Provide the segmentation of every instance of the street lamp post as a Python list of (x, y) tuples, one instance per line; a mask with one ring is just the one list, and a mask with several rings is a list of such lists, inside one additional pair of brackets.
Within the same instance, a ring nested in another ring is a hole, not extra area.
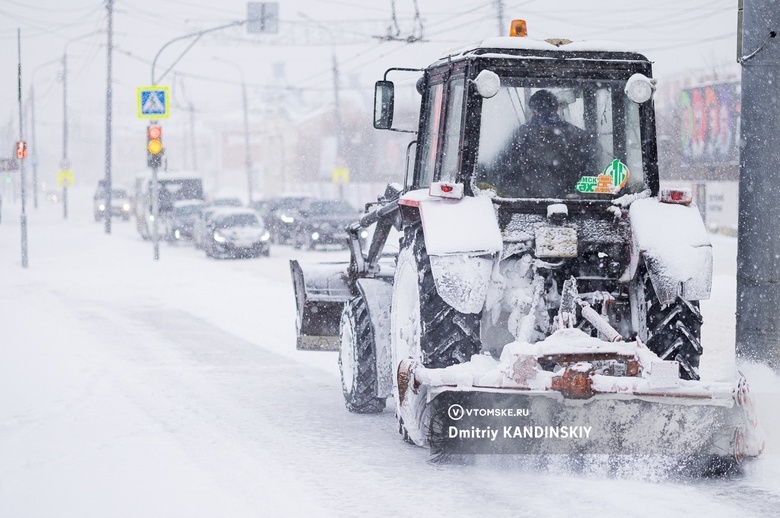
[[(60, 166), (62, 170), (69, 170), (71, 165), (68, 156), (68, 115), (67, 92), (67, 50), (69, 45), (74, 42), (94, 35), (101, 31), (93, 31), (70, 39), (65, 43), (62, 60), (63, 77), (63, 147), (62, 158)], [(68, 177), (63, 178), (63, 216), (66, 220), (68, 216), (68, 207), (67, 192), (69, 181)], [(110, 205), (108, 211), (110, 213)]]
[(37, 150), (36, 133), (35, 100), (35, 90), (34, 92), (35, 79), (38, 71), (47, 66), (59, 62), (59, 59), (54, 59), (35, 68), (32, 74), (30, 90), (31, 126), (31, 133), (32, 145), (31, 149), (32, 153), (33, 186), (33, 198), (34, 208), (38, 209), (38, 186), (37, 169), (39, 158)]
[(253, 167), (250, 144), (248, 116), (248, 105), (246, 87), (246, 83), (243, 68), (232, 62), (221, 57), (214, 57), (214, 59), (219, 61), (236, 69), (239, 73), (241, 77), (242, 100), (243, 110), (244, 137), (245, 153), (245, 164), (247, 179), (248, 203), (251, 204), (253, 200)]

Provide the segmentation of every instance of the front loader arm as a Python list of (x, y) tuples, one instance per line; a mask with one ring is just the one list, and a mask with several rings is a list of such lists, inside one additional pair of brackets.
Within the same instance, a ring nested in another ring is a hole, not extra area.
[[(399, 228), (398, 218), (399, 214), (398, 199), (400, 192), (392, 186), (388, 185), (382, 204), (364, 215), (356, 222), (350, 225), (346, 229), (349, 237), (350, 263), (348, 270), (349, 280), (354, 283), (359, 278), (371, 277), (378, 272), (378, 263), (390, 232), (393, 227)], [(359, 238), (360, 231), (369, 227), (376, 222), (376, 228), (366, 255), (364, 255)]]

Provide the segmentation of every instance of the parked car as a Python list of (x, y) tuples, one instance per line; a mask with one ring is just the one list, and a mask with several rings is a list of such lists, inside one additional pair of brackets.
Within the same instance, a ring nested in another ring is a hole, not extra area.
[[(132, 212), (132, 204), (130, 198), (126, 189), (122, 188), (113, 188), (111, 191), (111, 215), (115, 217), (121, 217), (124, 221), (128, 221)], [(108, 203), (107, 196), (107, 192), (100, 184), (93, 198), (93, 203), (94, 217), (96, 222), (102, 221), (105, 217)]]
[(310, 199), (300, 204), (293, 216), (295, 220), (292, 241), (295, 248), (305, 247), (312, 250), (319, 245), (336, 245), (347, 246), (347, 239), (346, 226), (356, 221), (360, 215), (348, 202), (341, 200), (322, 200)]
[(185, 241), (192, 241), (194, 238), (194, 229), (196, 221), (200, 213), (203, 202), (196, 200), (182, 200), (174, 202), (172, 211), (167, 221), (166, 230), (166, 239), (173, 243)]
[(288, 195), (268, 200), (261, 214), (264, 223), (271, 235), (271, 239), (273, 243), (282, 244), (290, 243), (293, 234), (296, 221), (297, 210), (302, 203), (313, 198), (303, 195), (296, 195), (292, 196)]
[(222, 208), (213, 214), (208, 224), (203, 246), (207, 256), (217, 258), (256, 257), (260, 255), (268, 256), (270, 251), (270, 235), (263, 225), (257, 213), (253, 209), (233, 208)]

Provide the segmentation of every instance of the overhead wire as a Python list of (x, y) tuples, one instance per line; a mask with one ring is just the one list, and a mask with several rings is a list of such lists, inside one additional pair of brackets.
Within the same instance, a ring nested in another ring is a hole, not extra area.
[(2, 2), (24, 8), (34, 10), (38, 12), (44, 11), (47, 12), (57, 12), (62, 13), (75, 12), (79, 12), (89, 10), (94, 10), (94, 6), (92, 5), (82, 7), (78, 8), (71, 8), (65, 9), (59, 8), (55, 8), (48, 6), (42, 7), (44, 6), (31, 5), (31, 2), (22, 2), (11, 0), (2, 0)]

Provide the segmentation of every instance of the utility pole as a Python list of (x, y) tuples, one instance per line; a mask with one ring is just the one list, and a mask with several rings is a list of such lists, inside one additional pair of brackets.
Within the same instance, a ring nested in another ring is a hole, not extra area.
[(736, 346), (738, 356), (744, 359), (766, 363), (780, 371), (780, 261), (780, 173), (775, 166), (776, 153), (780, 146), (780, 100), (775, 92), (780, 81), (780, 10), (774, 0), (751, 0), (744, 3), (742, 55), (739, 60), (742, 66), (742, 93), (738, 246), (737, 257)]
[[(68, 127), (67, 104), (67, 50), (63, 54), (62, 64), (63, 70), (63, 154), (62, 152), (63, 157), (60, 165), (62, 170), (70, 170), (70, 165), (68, 159)], [(68, 216), (68, 201), (67, 197), (68, 181), (66, 177), (63, 182), (63, 216), (66, 220)]]
[(105, 156), (105, 173), (106, 195), (105, 225), (104, 228), (106, 234), (111, 234), (112, 202), (112, 93), (112, 61), (113, 39), (113, 0), (107, 0), (108, 19), (107, 36), (107, 79), (106, 102), (106, 133)]
[[(22, 268), (28, 268), (28, 250), (27, 227), (27, 221), (25, 203), (25, 158), (20, 156), (19, 161), (21, 188), (20, 186), (21, 200), (21, 237), (22, 259)], [(20, 29), (17, 29), (18, 63), (18, 97), (19, 119), (19, 141), (23, 142), (22, 93), (22, 80), (21, 57), (21, 44)]]
[(247, 177), (248, 199), (248, 204), (251, 204), (253, 200), (252, 195), (253, 189), (252, 166), (252, 162), (249, 137), (248, 108), (246, 86), (242, 76), (242, 91), (243, 105), (244, 127), (245, 151), (245, 164)]
[(506, 34), (506, 28), (504, 24), (504, 4), (503, 0), (495, 0), (497, 12), (498, 32), (498, 36), (502, 36)]
[[(334, 97), (334, 112), (336, 143), (336, 162), (342, 162), (342, 125), (340, 109), (340, 95), (339, 78), (338, 63), (336, 57), (335, 50), (332, 55), (333, 65)], [(339, 198), (343, 200), (344, 198), (344, 191), (343, 182), (339, 184)], [(343, 167), (342, 163), (336, 163), (333, 167)]]

